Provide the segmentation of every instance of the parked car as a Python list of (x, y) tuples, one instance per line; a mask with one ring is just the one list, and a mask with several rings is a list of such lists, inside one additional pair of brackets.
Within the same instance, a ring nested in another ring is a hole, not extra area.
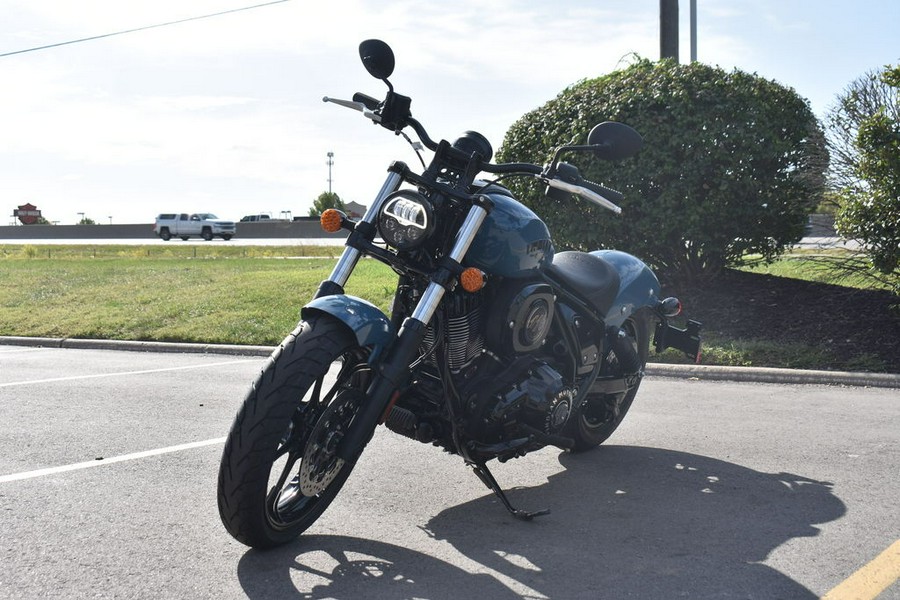
[(247, 215), (241, 218), (239, 222), (251, 222), (268, 221), (272, 219), (271, 215), (265, 214), (256, 214), (254, 215)]
[(236, 233), (236, 224), (232, 221), (218, 219), (213, 213), (196, 213), (192, 214), (184, 213), (177, 214), (173, 213), (165, 213), (157, 216), (154, 227), (154, 232), (162, 239), (167, 241), (173, 237), (181, 237), (184, 241), (193, 236), (198, 236), (208, 241), (217, 236), (229, 241)]

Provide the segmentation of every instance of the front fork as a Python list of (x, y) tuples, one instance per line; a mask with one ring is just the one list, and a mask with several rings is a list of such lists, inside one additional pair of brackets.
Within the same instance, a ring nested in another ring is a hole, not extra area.
[[(366, 391), (366, 401), (359, 409), (338, 449), (338, 456), (349, 463), (359, 456), (372, 436), (388, 407), (395, 391), (404, 385), (409, 375), (408, 368), (415, 358), (425, 335), (427, 327), (453, 279), (452, 267), (460, 264), (475, 238), (491, 208), (490, 200), (483, 197), (471, 206), (458, 232), (446, 263), (434, 273), (430, 282), (410, 316), (405, 319), (394, 342), (386, 355), (379, 363), (376, 375)], [(348, 246), (332, 272), (331, 277), (320, 288), (320, 293), (329, 286), (342, 290), (361, 255), (360, 250)], [(388, 177), (378, 196), (363, 218), (363, 222), (374, 225), (381, 207), (386, 197), (398, 188), (402, 178), (393, 171)]]

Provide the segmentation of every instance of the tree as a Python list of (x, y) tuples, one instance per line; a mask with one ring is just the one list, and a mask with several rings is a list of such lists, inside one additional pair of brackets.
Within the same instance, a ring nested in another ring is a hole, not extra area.
[(882, 70), (871, 70), (850, 83), (838, 97), (824, 119), (831, 162), (829, 172), (831, 187), (836, 190), (857, 185), (859, 181), (859, 156), (858, 138), (860, 125), (880, 112), (896, 121), (900, 119), (900, 96), (897, 92), (896, 86), (892, 86), (884, 79)]
[[(863, 248), (866, 260), (896, 292), (900, 292), (900, 66), (886, 67), (878, 76), (880, 84), (878, 97), (880, 105), (868, 104), (869, 98), (857, 92), (862, 87), (873, 87), (870, 73), (850, 85), (849, 91), (839, 97), (840, 111), (860, 115), (855, 125), (856, 136), (847, 147), (846, 163), (840, 166), (847, 169), (836, 180), (844, 183), (839, 192), (839, 208), (836, 219), (837, 231), (845, 238), (858, 241)], [(836, 131), (837, 139), (842, 139), (846, 129), (841, 128)], [(863, 106), (864, 97), (867, 104)]]
[(790, 88), (741, 71), (730, 72), (697, 63), (682, 66), (670, 60), (655, 62), (640, 60), (628, 68), (573, 85), (550, 102), (521, 118), (508, 132), (498, 156), (501, 160), (543, 162), (555, 146), (584, 141), (593, 125), (606, 120), (625, 122), (643, 134), (645, 146), (635, 157), (613, 164), (578, 155), (574, 159), (587, 179), (603, 182), (626, 193), (621, 218), (579, 201), (558, 202), (545, 198), (537, 186), (513, 182), (516, 193), (546, 219), (559, 245), (580, 249), (613, 247), (632, 252), (673, 277), (690, 280), (714, 277), (725, 266), (741, 264), (750, 253), (771, 261), (802, 236), (807, 217), (822, 197), (827, 159), (823, 133), (806, 100)]
[(321, 215), (326, 210), (330, 208), (334, 208), (338, 210), (344, 211), (345, 207), (343, 202), (340, 198), (338, 194), (331, 192), (322, 192), (314, 201), (313, 206), (309, 211), (309, 216), (316, 217)]

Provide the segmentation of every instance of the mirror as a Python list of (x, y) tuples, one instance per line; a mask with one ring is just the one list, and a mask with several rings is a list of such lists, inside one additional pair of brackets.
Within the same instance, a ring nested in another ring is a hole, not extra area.
[(629, 126), (621, 123), (608, 121), (596, 125), (591, 131), (588, 137), (588, 144), (593, 147), (596, 155), (600, 158), (606, 160), (620, 160), (634, 155), (640, 150), (643, 144), (643, 138), (638, 132)]
[(370, 39), (362, 42), (359, 47), (359, 53), (363, 64), (369, 74), (378, 79), (385, 80), (392, 74), (395, 66), (395, 60), (393, 52), (389, 45), (381, 40), (374, 39)]

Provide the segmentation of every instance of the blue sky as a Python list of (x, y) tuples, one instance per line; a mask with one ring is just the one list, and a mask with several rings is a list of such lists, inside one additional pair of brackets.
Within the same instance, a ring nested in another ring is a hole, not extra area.
[[(204, 211), (235, 219), (256, 212), (306, 214), (313, 199), (328, 187), (326, 153), (334, 151), (333, 188), (344, 200), (369, 204), (391, 160), (416, 160), (404, 142), (352, 112), (320, 101), (324, 95), (348, 99), (356, 90), (380, 97), (385, 87), (367, 75), (356, 56), (360, 40), (378, 37), (393, 45), (398, 63), (392, 80), (398, 92), (413, 97), (412, 111), (438, 140), (472, 128), (486, 135), (497, 148), (511, 123), (579, 80), (604, 74), (626, 64), (631, 55), (658, 58), (659, 0), (458, 1), (453, 3), (412, 0), (379, 3), (347, 0), (314, 3), (295, 0), (257, 9), (74, 45), (0, 58), (0, 208), (6, 225), (14, 208), (27, 202), (37, 205), (48, 219), (70, 225), (83, 213), (101, 223), (149, 223), (158, 212)], [(698, 0), (698, 60), (728, 69), (739, 68), (795, 88), (821, 117), (847, 84), (867, 71), (900, 61), (900, 1), (896, 0)], [(0, 53), (253, 5), (254, 0), (135, 0), (128, 2), (109, 0), (1, 0)], [(681, 60), (689, 59), (688, 0), (681, 0)]]

